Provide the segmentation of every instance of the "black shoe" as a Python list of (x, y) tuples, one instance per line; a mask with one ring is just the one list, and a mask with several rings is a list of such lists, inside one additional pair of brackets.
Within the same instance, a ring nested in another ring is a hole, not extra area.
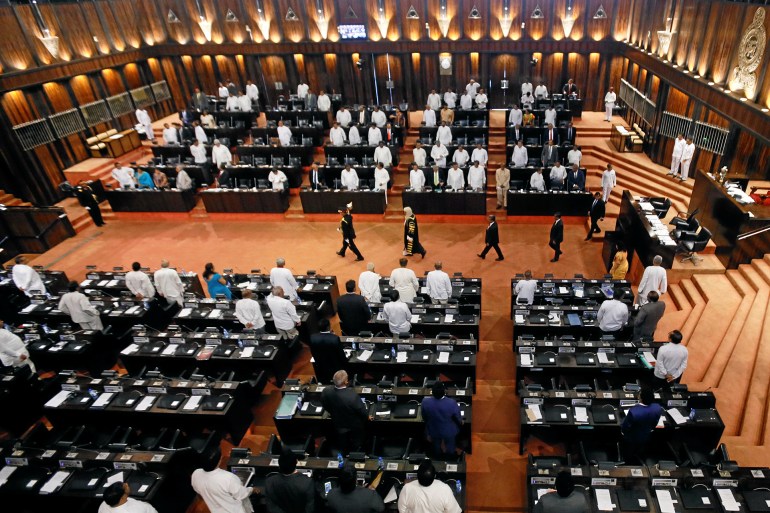
[(427, 253), (427, 251), (424, 251), (421, 253), (421, 257), (424, 259)]
[(336, 254), (342, 257), (346, 256), (345, 255), (344, 253), (338, 251), (337, 253), (336, 251)]
[(478, 257), (482, 259), (485, 259), (485, 256), (481, 254), (477, 254)]
[(496, 258), (495, 261), (500, 261), (504, 260), (504, 257), (498, 257), (500, 258)]
[(551, 262), (556, 262), (560, 259), (556, 258), (554, 258), (549, 261)]
[(362, 257), (358, 257), (354, 260), (357, 261), (362, 261), (365, 259)]
[(587, 236), (584, 240), (584, 241), (588, 241), (592, 239), (592, 236), (591, 235)]

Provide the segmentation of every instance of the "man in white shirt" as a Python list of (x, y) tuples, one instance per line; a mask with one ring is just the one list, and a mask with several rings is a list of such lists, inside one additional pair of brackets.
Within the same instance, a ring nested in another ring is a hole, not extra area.
[(444, 94), (444, 102), (450, 109), (454, 109), (456, 107), (457, 95), (450, 87)]
[(614, 106), (617, 98), (613, 87), (610, 87), (604, 98), (605, 106), (605, 121), (610, 122), (612, 118)]
[(186, 191), (192, 189), (193, 185), (192, 180), (185, 170), (183, 164), (178, 164), (176, 167), (176, 180), (174, 183), (177, 189), (181, 191)]
[(446, 159), (449, 155), (448, 148), (439, 141), (433, 145), (430, 154), (431, 158), (434, 160), (435, 164), (441, 167), (446, 167)]
[(683, 338), (681, 331), (675, 330), (669, 333), (669, 342), (659, 348), (656, 358), (654, 373), (654, 389), (668, 389), (670, 385), (679, 383), (688, 363), (688, 349), (680, 344)]
[(612, 190), (616, 185), (616, 175), (612, 165), (608, 163), (606, 168), (603, 172), (601, 182), (603, 193), (603, 200), (606, 204), (608, 201)]
[(465, 167), (470, 160), (470, 154), (465, 150), (463, 145), (459, 145), (457, 149), (454, 152), (452, 156), (452, 162), (456, 163), (461, 167)]
[(252, 103), (250, 98), (241, 90), (237, 98), (239, 110), (242, 112), (250, 112), (252, 108)]
[(89, 330), (102, 330), (103, 326), (99, 311), (90, 303), (88, 299), (80, 290), (79, 284), (75, 281), (71, 281), (68, 286), (68, 292), (63, 295), (60, 300), (58, 306), (58, 310), (71, 317), (72, 322), (77, 323), (82, 329)]
[(451, 144), (452, 140), (452, 133), (451, 129), (446, 122), (442, 122), (441, 126), (438, 127), (436, 136), (436, 140), (441, 142), (442, 144), (447, 145)]
[(527, 92), (526, 94), (522, 95), (521, 99), (520, 97), (520, 102), (523, 109), (531, 109), (534, 103), (535, 99), (531, 92)]
[(330, 143), (334, 146), (344, 146), (346, 138), (345, 132), (340, 126), (339, 122), (335, 122), (329, 133)]
[(375, 124), (378, 129), (385, 127), (387, 121), (387, 117), (385, 113), (377, 106), (375, 106), (373, 111), (371, 115), (371, 122)]
[(240, 479), (234, 474), (218, 467), (221, 456), (221, 452), (217, 449), (203, 462), (202, 467), (195, 470), (191, 476), (191, 485), (195, 492), (201, 496), (210, 513), (253, 513), (253, 508), (248, 497), (256, 490), (242, 485)]
[(667, 293), (667, 278), (666, 269), (661, 266), (663, 259), (660, 255), (656, 255), (653, 259), (653, 265), (645, 268), (643, 275), (639, 283), (637, 294), (637, 302), (640, 306), (648, 303), (647, 296), (649, 292), (654, 291), (661, 295)]
[(520, 109), (518, 105), (514, 105), (510, 111), (508, 119), (509, 125), (514, 126), (521, 126), (523, 118), (523, 113), (521, 109)]
[[(361, 144), (362, 141), (359, 130), (357, 125), (351, 125), (348, 131), (348, 140), (349, 144), (354, 145)], [(344, 136), (344, 130), (343, 132), (343, 138)]]
[(537, 98), (548, 98), (548, 91), (543, 81), (541, 81), (539, 85), (535, 88), (534, 92), (534, 96)]
[(230, 151), (226, 146), (222, 145), (218, 139), (214, 139), (214, 145), (212, 149), (212, 161), (215, 167), (219, 168), (222, 164), (229, 165), (232, 163), (232, 155)]
[(482, 166), (486, 167), (488, 160), (488, 154), (487, 150), (483, 148), (482, 144), (478, 143), (476, 146), (471, 155), (471, 161), (478, 161)]
[(575, 165), (575, 164), (579, 166), (582, 158), (582, 152), (580, 146), (573, 146), (571, 150), (568, 152), (567, 159), (570, 166)]
[(550, 179), (550, 189), (558, 188), (563, 190), (565, 187), (565, 181), (567, 176), (566, 169), (558, 160), (552, 168), (551, 168), (549, 177)]
[(128, 167), (123, 167), (117, 160), (111, 173), (112, 178), (116, 180), (120, 188), (128, 188), (133, 189), (136, 187), (136, 183), (133, 170)]
[(681, 160), (681, 172), (680, 181), (686, 181), (688, 177), (689, 170), (694, 154), (695, 150), (695, 146), (691, 138), (687, 138), (686, 143), (683, 148)]
[(185, 289), (180, 277), (176, 270), (169, 267), (169, 262), (166, 260), (161, 260), (161, 269), (156, 270), (153, 276), (154, 284), (158, 295), (165, 298), (169, 304), (177, 303), (179, 306), (183, 306), (183, 301)]
[(359, 178), (355, 169), (353, 169), (350, 165), (346, 165), (344, 169), (342, 170), (340, 179), (342, 187), (350, 191), (354, 191), (358, 190), (359, 184)]
[[(205, 128), (216, 128), (216, 123), (213, 115), (206, 110), (201, 114), (200, 121), (200, 125)], [(196, 126), (196, 122), (193, 120), (193, 126)]]
[(484, 89), (479, 89), (478, 93), (474, 98), (476, 105), (478, 109), (486, 109), (488, 102), (488, 97)]
[(443, 271), (443, 263), (439, 261), (434, 263), (434, 270), (428, 273), (426, 279), (426, 284), (427, 292), (433, 303), (446, 303), (452, 294), (452, 290), (451, 281), (448, 274)]
[(119, 481), (111, 484), (104, 489), (103, 497), (103, 501), (100, 505), (97, 513), (157, 513), (157, 510), (150, 504), (146, 502), (137, 500), (129, 497), (131, 490), (128, 483)]
[(422, 146), (421, 142), (417, 141), (413, 150), (413, 158), (415, 163), (420, 167), (426, 167), (426, 161), (427, 155), (425, 150)]
[(445, 483), (435, 479), (436, 471), (432, 462), (426, 458), (420, 465), (417, 471), (417, 480), (408, 482), (404, 485), (398, 498), (398, 512), (403, 513), (461, 513), (462, 509), (458, 503), (451, 488)]
[(386, 167), (390, 167), (392, 164), (392, 154), (390, 148), (386, 147), (384, 141), (379, 140), (377, 147), (374, 152), (374, 161), (382, 164)]
[(421, 192), (425, 185), (425, 176), (423, 172), (416, 163), (413, 163), (410, 170), (409, 178), (410, 184), (410, 188), (417, 192)]
[(474, 190), (479, 191), (485, 188), (486, 176), (485, 169), (478, 161), (474, 161), (474, 164), (469, 168), (468, 177), (468, 183), (470, 187)]
[(179, 144), (178, 134), (176, 130), (171, 127), (169, 123), (164, 123), (163, 136), (164, 142), (166, 145), (171, 144)]
[(136, 299), (140, 300), (153, 298), (155, 295), (155, 289), (152, 284), (149, 277), (146, 273), (141, 271), (141, 266), (139, 262), (132, 262), (132, 271), (127, 272), (125, 276), (125, 282), (126, 286)]
[(527, 149), (524, 145), (521, 138), (513, 149), (512, 156), (512, 160), (514, 167), (520, 168), (522, 167), (526, 167), (528, 163), (528, 153)]
[(231, 94), (227, 97), (226, 106), (226, 111), (230, 112), (240, 111), (240, 106), (237, 95)]
[(679, 172), (680, 165), (683, 152), (686, 142), (682, 133), (679, 133), (674, 141), (672, 156), (671, 170), (667, 175), (677, 176)]
[(460, 190), (464, 189), (465, 185), (465, 180), (463, 172), (458, 166), (457, 163), (453, 163), (451, 168), (449, 169), (447, 177), (447, 187), (452, 190)]
[(190, 151), (193, 156), (195, 163), (199, 165), (205, 165), (208, 161), (207, 156), (207, 152), (205, 147), (199, 140), (195, 140), (190, 148)]
[(470, 79), (469, 83), (466, 86), (466, 92), (470, 95), (472, 99), (475, 99), (481, 86), (481, 84), (480, 84), (473, 79)]
[(285, 268), (285, 258), (276, 258), (276, 267), (272, 268), (270, 272), (270, 282), (273, 287), (281, 287), (288, 298), (292, 301), (299, 301), (299, 297), (297, 292), (298, 286), (291, 270)]
[(253, 103), (258, 105), (259, 93), (257, 86), (250, 80), (247, 80), (246, 91), (247, 96)]
[(367, 134), (367, 141), (370, 146), (375, 146), (379, 144), (382, 140), (382, 133), (380, 129), (376, 127), (376, 126), (373, 122), (369, 127)]
[(534, 301), (534, 297), (537, 289), (537, 281), (532, 278), (532, 274), (530, 270), (524, 272), (524, 279), (518, 281), (514, 289), (514, 293), (516, 294), (516, 304), (523, 304), (532, 305)]
[(439, 110), (441, 107), (441, 97), (437, 93), (435, 89), (432, 89), (427, 99), (427, 104), (431, 109), (435, 110)]
[(361, 273), (359, 277), (358, 285), (362, 296), (369, 302), (375, 303), (380, 302), (381, 298), (380, 282), (381, 276), (375, 272), (375, 264), (371, 262), (367, 264), (367, 270)]
[(140, 124), (144, 130), (146, 136), (149, 141), (153, 141), (155, 138), (152, 126), (152, 121), (146, 109), (138, 108), (135, 113), (137, 120), (138, 124)]
[(203, 127), (197, 122), (193, 123), (195, 138), (195, 140), (200, 142), (202, 146), (208, 143), (208, 136)]
[(219, 81), (218, 88), (218, 95), (220, 99), (226, 99), (229, 97), (230, 93), (228, 89), (224, 83), (220, 82)]
[(466, 92), (460, 98), (460, 109), (464, 110), (468, 110), (472, 109), (473, 101), (473, 99), (471, 95)]
[(388, 323), (389, 329), (392, 334), (397, 336), (402, 333), (409, 333), (411, 329), (411, 311), (399, 291), (395, 289), (390, 292), (391, 301), (385, 304), (383, 308), (383, 317)]
[(252, 329), (255, 333), (260, 334), (265, 333), (265, 323), (259, 303), (253, 299), (253, 292), (247, 288), (242, 291), (242, 298), (236, 302), (235, 309), (235, 315), (239, 322), (247, 329)]
[(434, 110), (430, 108), (427, 104), (423, 113), (423, 120), (424, 126), (428, 127), (432, 127), (436, 126), (436, 115)]
[(281, 146), (287, 146), (291, 145), (291, 141), (292, 133), (290, 127), (285, 126), (283, 120), (278, 121), (277, 132), (278, 138)]
[(392, 270), (389, 280), (389, 285), (399, 292), (401, 302), (412, 303), (416, 294), (419, 289), (419, 283), (414, 271), (406, 267), (408, 263), (407, 259), (402, 257), (399, 261), (400, 267)]
[(521, 96), (525, 96), (528, 92), (531, 95), (534, 91), (532, 83), (527, 79), (525, 79), (521, 86)]
[(351, 124), (352, 118), (350, 113), (344, 105), (338, 111), (336, 115), (336, 120), (340, 125), (341, 127), (346, 128)]
[(15, 334), (3, 328), (3, 321), (0, 319), (0, 363), (6, 367), (20, 367), (26, 365), (30, 366), (30, 371), (34, 373), (36, 370), (34, 365), (29, 358), (29, 353), (24, 342)]
[(601, 305), (597, 313), (597, 319), (600, 329), (605, 333), (611, 333), (619, 331), (625, 326), (628, 321), (629, 315), (629, 310), (627, 305), (621, 301), (611, 296), (611, 299), (605, 300)]
[(324, 112), (329, 112), (331, 108), (331, 98), (325, 94), (325, 91), (320, 91), (317, 101), (317, 107), (319, 111)]
[(44, 284), (40, 276), (36, 270), (29, 266), (27, 258), (22, 255), (15, 257), (15, 264), (12, 269), (11, 273), (13, 281), (17, 288), (27, 296), (32, 296), (33, 293), (40, 294), (46, 294), (47, 292)]
[(538, 168), (531, 176), (530, 181), (530, 189), (536, 191), (545, 192), (545, 184), (544, 179), (542, 175), (542, 168)]
[(548, 109), (545, 110), (544, 115), (544, 124), (549, 125), (556, 126), (557, 112), (555, 108), (551, 105)]
[[(374, 191), (386, 193), (388, 189), (388, 185), (390, 181), (390, 177), (389, 173), (382, 163), (378, 163), (375, 169), (374, 176), (375, 182), (375, 186)], [(387, 193), (385, 196), (387, 201)]]
[(271, 185), (273, 191), (283, 191), (287, 189), (287, 185), (288, 179), (285, 173), (281, 170), (277, 168), (273, 168), (268, 176), (268, 180)]
[(284, 298), (284, 289), (280, 286), (273, 286), (272, 292), (267, 298), (267, 303), (272, 315), (276, 330), (282, 339), (294, 339), (298, 334), (297, 328), (301, 323), (301, 319), (297, 314), (295, 305), (288, 299)]
[(303, 82), (305, 81), (300, 81), (300, 82), (297, 87), (297, 95), (299, 99), (304, 99), (307, 95), (309, 89), (309, 85), (305, 83)]

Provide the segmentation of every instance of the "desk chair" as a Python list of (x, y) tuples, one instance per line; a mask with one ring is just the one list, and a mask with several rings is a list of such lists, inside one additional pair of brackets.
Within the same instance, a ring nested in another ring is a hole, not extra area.
[(623, 463), (618, 442), (612, 442), (603, 444), (598, 442), (579, 441), (579, 447), (581, 464), (588, 465), (597, 466), (608, 462), (617, 465), (619, 465)]
[(706, 247), (712, 236), (712, 234), (707, 228), (702, 227), (695, 237), (689, 236), (683, 236), (679, 241), (676, 251), (677, 254), (684, 253), (685, 255), (681, 260), (682, 263), (686, 261), (692, 261), (693, 265), (697, 266), (703, 259), (697, 256), (697, 253), (703, 251)]
[(289, 450), (299, 459), (304, 459), (308, 456), (315, 453), (315, 441), (309, 434), (305, 437), (299, 436), (292, 438), (282, 437), (280, 440), (275, 434), (271, 434), (266, 451), (270, 454), (279, 457), (284, 450)]
[(692, 220), (699, 211), (700, 210), (696, 208), (693, 212), (689, 213), (684, 212), (680, 212), (677, 216), (672, 219), (669, 224), (675, 227), (675, 229), (685, 226), (689, 225)]
[(665, 199), (650, 200), (650, 203), (653, 207), (655, 212), (659, 219), (663, 219), (667, 214), (672, 204), (671, 200), (668, 198), (663, 198)]
[(374, 436), (372, 440), (371, 448), (368, 455), (373, 458), (380, 457), (387, 459), (405, 459), (410, 452), (413, 442), (412, 438), (405, 439), (401, 436), (386, 437), (378, 436)]

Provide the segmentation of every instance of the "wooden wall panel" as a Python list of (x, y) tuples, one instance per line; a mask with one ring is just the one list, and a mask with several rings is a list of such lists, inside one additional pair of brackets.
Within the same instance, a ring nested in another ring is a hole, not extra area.
[[(740, 35), (736, 35), (736, 31), (723, 29), (717, 31), (713, 44), (713, 49), (710, 60), (711, 65), (709, 74), (717, 84), (721, 84), (726, 80), (731, 70), (729, 68)], [(742, 20), (745, 9), (745, 5), (728, 3), (723, 5), (722, 10), (720, 26), (725, 27), (732, 25), (735, 26), (743, 26)]]
[(109, 4), (113, 11), (117, 24), (122, 32), (128, 48), (139, 48), (143, 43), (141, 28), (143, 24), (142, 20), (138, 17), (132, 0), (111, 0)]
[[(626, 41), (624, 40), (634, 41), (631, 37), (632, 31), (632, 13), (631, 6), (634, 0), (616, 0), (613, 4), (614, 9), (613, 12), (607, 11), (609, 21), (614, 19), (614, 23), (611, 30), (613, 38), (618, 41)], [(608, 5), (604, 4), (605, 9), (608, 9)]]
[[(612, 36), (612, 20), (615, 13), (614, 6), (615, 2), (606, 2), (603, 0), (591, 0), (587, 2), (587, 7), (583, 15), (586, 21), (587, 29), (585, 36), (595, 41), (598, 41)], [(601, 19), (594, 19), (594, 15), (598, 12), (599, 7), (603, 7), (607, 15), (607, 18)]]
[(112, 6), (112, 2), (107, 0), (99, 0), (93, 3), (93, 6), (98, 13), (103, 21), (103, 27), (109, 31), (109, 40), (108, 42), (113, 50), (118, 52), (122, 52), (128, 48), (128, 45), (125, 38), (122, 24), (118, 22), (118, 19)]
[[(366, 25), (370, 39), (374, 41), (378, 41), (382, 40), (383, 36), (378, 22), (381, 18), (387, 22), (387, 26), (384, 38), (390, 41), (396, 41), (402, 38), (399, 8), (403, 9), (404, 11), (408, 10), (409, 5), (402, 5), (396, 0), (385, 0), (383, 12), (380, 13), (377, 0), (365, 0), (365, 2), (358, 2), (356, 6), (349, 2), (340, 5), (337, 18), (341, 24), (361, 23)], [(348, 5), (352, 8), (359, 17), (358, 19), (348, 19), (344, 18)]]
[(75, 97), (78, 105), (81, 105), (95, 101), (98, 99), (96, 94), (88, 77), (84, 75), (80, 75), (70, 79), (69, 84), (73, 94)]
[(166, 21), (166, 14), (159, 9), (155, 0), (135, 0), (134, 7), (136, 15), (142, 22), (139, 28), (144, 44), (151, 46), (157, 44), (166, 43), (167, 35), (165, 27)]
[(121, 75), (120, 71), (113, 69), (106, 69), (101, 71), (101, 76), (107, 95), (111, 96), (126, 92), (126, 85)]
[[(424, 26), (426, 22), (426, 13), (424, 3), (419, 1), (409, 2), (409, 5), (403, 6), (399, 9), (397, 20), (400, 25), (403, 39), (411, 41), (416, 41), (427, 38), (427, 35)], [(414, 5), (416, 11), (420, 19), (410, 19), (406, 17), (410, 5)]]
[(110, 53), (111, 49), (110, 44), (110, 38), (105, 30), (104, 25), (101, 21), (99, 7), (94, 3), (79, 3), (81, 9), (82, 9), (84, 18), (92, 39), (95, 51), (95, 54), (105, 54)]
[[(287, 41), (298, 42), (307, 39), (307, 31), (315, 29), (315, 33), (318, 38), (317, 28), (315, 26), (315, 18), (307, 16), (296, 0), (273, 0), (278, 10), (276, 21), (281, 24), (283, 37), (283, 40)], [(291, 6), (298, 18), (297, 22), (286, 20), (286, 14)]]
[(272, 96), (276, 97), (276, 91), (274, 85), (277, 81), (283, 84), (284, 90), (277, 94), (287, 94), (292, 87), (296, 90), (296, 84), (292, 84), (288, 83), (288, 77), (285, 62), (283, 56), (268, 56), (261, 59), (262, 68), (267, 86), (270, 91)]
[(0, 61), (2, 61), (5, 71), (22, 70), (36, 66), (32, 52), (26, 43), (23, 28), (18, 24), (12, 7), (0, 9), (0, 24), (3, 28), (3, 33), (4, 37), (0, 38)]
[[(540, 40), (547, 37), (552, 19), (552, 9), (550, 9), (550, 3), (545, 3), (538, 0), (524, 0), (524, 9), (521, 17), (522, 21), (526, 23), (526, 27), (522, 33), (522, 37), (536, 40)], [(531, 15), (538, 5), (541, 7), (544, 15), (543, 19), (532, 19)]]
[(159, 61), (162, 70), (164, 78), (167, 82), (170, 91), (174, 100), (175, 106), (178, 109), (190, 103), (190, 99), (192, 95), (192, 89), (187, 87), (187, 82), (183, 80), (184, 76), (180, 72), (183, 68), (176, 59), (164, 58)]
[[(168, 36), (167, 41), (182, 44), (186, 44), (192, 41), (191, 24), (196, 21), (188, 15), (186, 5), (180, 0), (157, 0), (157, 10), (163, 18), (164, 30)], [(180, 21), (177, 23), (170, 23), (168, 17), (169, 11), (173, 12)]]
[(129, 89), (137, 88), (146, 85), (141, 75), (140, 70), (137, 64), (132, 63), (127, 65), (123, 69), (123, 74), (125, 78), (126, 83)]
[(231, 56), (216, 55), (215, 60), (216, 66), (219, 71), (219, 76), (223, 78), (223, 80), (230, 79), (240, 89), (245, 89), (245, 79), (241, 77), (234, 58)]
[(273, 0), (260, 0), (262, 8), (262, 13), (257, 11), (257, 5), (255, 1), (242, 2), (248, 15), (248, 23), (251, 29), (251, 36), (255, 42), (264, 42), (265, 38), (260, 28), (260, 23), (263, 23), (268, 32), (268, 39), (275, 42), (281, 40), (281, 33), (280, 16), (274, 7)]
[[(30, 6), (26, 5), (20, 5), (15, 7), (17, 14), (22, 25), (22, 30), (29, 35), (28, 41), (32, 44), (31, 49), (42, 66), (55, 62), (54, 58), (48, 51), (43, 44), (38, 38), (42, 36), (42, 33), (38, 27), (35, 17)], [(60, 59), (64, 61), (71, 61), (71, 54), (66, 39), (61, 38), (60, 41), (59, 51)], [(60, 34), (52, 30), (52, 34), (59, 36)]]
[(201, 85), (201, 88), (209, 94), (216, 95), (217, 93), (217, 84), (219, 80), (224, 80), (229, 77), (222, 76), (218, 79), (215, 73), (214, 73), (213, 60), (210, 56), (202, 56), (202, 57), (192, 59), (193, 66), (198, 79)]
[[(476, 41), (489, 38), (489, 28), (493, 23), (490, 10), (488, 8), (488, 2), (476, 0), (463, 0), (461, 9), (458, 15), (458, 21), (461, 21), (463, 28), (462, 37)], [(481, 19), (470, 19), (469, 15), (474, 6), (478, 8)], [(499, 23), (495, 23), (499, 27)]]
[(572, 18), (574, 21), (573, 27), (568, 38), (565, 35), (562, 20), (566, 17), (568, 0), (556, 0), (552, 2), (553, 8), (553, 12), (551, 30), (551, 38), (558, 40), (566, 39), (579, 40), (584, 37), (584, 29), (586, 14), (586, 6), (584, 1), (578, 0), (572, 1)]

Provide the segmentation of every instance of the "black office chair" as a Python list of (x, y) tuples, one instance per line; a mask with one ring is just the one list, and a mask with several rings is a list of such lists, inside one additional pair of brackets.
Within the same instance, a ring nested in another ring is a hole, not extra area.
[(385, 459), (405, 459), (407, 455), (411, 452), (411, 447), (413, 442), (412, 438), (405, 438), (401, 436), (385, 437), (379, 436), (375, 436), (372, 440), (371, 448), (369, 452), (369, 457), (381, 457)]
[(597, 466), (608, 462), (617, 465), (619, 465), (623, 463), (618, 442), (603, 443), (599, 442), (579, 441), (579, 445), (580, 455), (583, 465), (590, 465)]
[(304, 459), (308, 456), (315, 453), (315, 442), (312, 436), (308, 435), (304, 437), (300, 436), (293, 438), (282, 437), (280, 440), (275, 434), (271, 434), (270, 438), (268, 442), (267, 451), (270, 455), (279, 456), (285, 450), (289, 450), (299, 459)]
[(697, 256), (697, 252), (702, 252), (706, 247), (712, 236), (711, 232), (703, 226), (700, 231), (690, 240), (689, 235), (679, 239), (679, 243), (676, 252), (678, 253), (684, 253), (685, 255), (681, 260), (682, 263), (686, 261), (692, 261), (693, 265), (697, 266), (699, 262), (703, 260), (702, 258)]
[(671, 200), (668, 197), (663, 199), (651, 199), (650, 203), (653, 207), (655, 212), (659, 219), (663, 219), (667, 214), (672, 204)]
[(674, 229), (681, 229), (681, 227), (689, 225), (691, 221), (699, 211), (699, 209), (695, 209), (693, 212), (689, 213), (681, 212), (668, 223), (676, 228)]

